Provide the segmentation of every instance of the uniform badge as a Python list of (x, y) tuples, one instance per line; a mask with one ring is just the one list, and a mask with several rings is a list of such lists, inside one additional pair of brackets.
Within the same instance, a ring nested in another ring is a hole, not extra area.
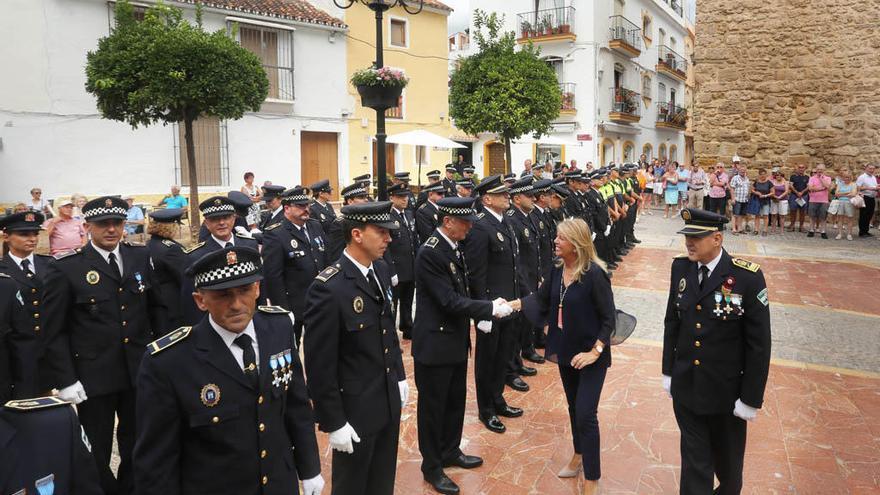
[(110, 208), (114, 205), (113, 204), (112, 200), (108, 198), (108, 199), (105, 200), (105, 207)]
[(530, 235), (528, 228), (524, 228), (524, 235), (527, 239)]
[(362, 297), (361, 296), (357, 296), (353, 299), (353, 303), (352, 303), (354, 311), (359, 314), (363, 312), (364, 308), (364, 302)]
[(757, 294), (757, 298), (759, 302), (761, 302), (764, 306), (768, 306), (769, 302), (768, 295), (768, 289), (764, 288)]
[(689, 210), (686, 209), (682, 211), (681, 214), (682, 219), (686, 221), (690, 221), (691, 219), (691, 215)]
[(395, 227), (399, 228), (400, 226), (400, 225), (399, 221), (395, 220), (394, 223)]
[(326, 220), (326, 217), (324, 213), (321, 213), (320, 216), (321, 220)]
[(436, 222), (438, 219), (438, 215), (436, 214), (434, 214), (433, 217)]
[(35, 215), (32, 213), (27, 213), (25, 216), (25, 221), (28, 222), (35, 222)]
[(544, 230), (545, 226), (543, 221), (539, 221), (539, 228)]
[(220, 388), (216, 384), (210, 383), (202, 387), (200, 394), (201, 401), (205, 406), (210, 407), (214, 407), (219, 403), (221, 395)]
[(216, 206), (220, 206), (222, 202), (219, 198), (214, 200), (214, 205)]
[(503, 236), (500, 232), (496, 232), (497, 238), (501, 241), (503, 242), (504, 241), (504, 237)]
[(226, 255), (227, 266), (236, 264), (237, 262), (237, 253), (234, 251), (229, 251)]
[(452, 273), (452, 274), (456, 274), (456, 271), (455, 266), (453, 262), (450, 262), (449, 267), (450, 265), (450, 269)]
[(685, 278), (681, 278), (678, 287), (678, 289), (680, 293), (684, 292), (686, 288), (686, 282)]
[(290, 243), (292, 248), (295, 249), (298, 247), (298, 243), (295, 239), (291, 239)]
[(87, 273), (85, 278), (88, 284), (93, 285), (97, 284), (100, 280), (100, 276), (98, 272), (93, 270)]
[(38, 495), (54, 495), (54, 474), (50, 474), (40, 479), (35, 481), (35, 486)]

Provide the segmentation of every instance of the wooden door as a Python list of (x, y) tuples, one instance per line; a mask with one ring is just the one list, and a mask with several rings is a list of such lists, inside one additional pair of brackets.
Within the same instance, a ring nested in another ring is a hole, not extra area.
[(329, 179), (333, 192), (333, 200), (338, 199), (338, 160), (337, 133), (301, 131), (301, 184), (307, 187), (323, 179)]
[[(395, 156), (396, 144), (386, 143), (386, 175), (393, 175), (396, 169), (395, 166)], [(377, 145), (377, 141), (372, 141), (372, 179), (377, 185), (378, 177), (378, 166)]]
[(488, 171), (486, 172), (487, 176), (507, 173), (505, 150), (505, 146), (501, 143), (496, 142), (488, 145)]

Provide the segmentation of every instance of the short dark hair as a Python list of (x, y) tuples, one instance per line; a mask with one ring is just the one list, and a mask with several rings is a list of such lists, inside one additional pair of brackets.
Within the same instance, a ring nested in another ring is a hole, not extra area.
[(350, 243), (352, 238), (351, 230), (355, 229), (359, 229), (363, 230), (367, 224), (363, 222), (353, 220), (345, 218), (341, 218), (343, 219), (336, 220), (341, 222), (344, 238), (345, 243), (346, 245)]
[(252, 172), (246, 172), (244, 175), (244, 180), (247, 180), (248, 178), (252, 178), (254, 177), (254, 173)]
[(758, 169), (758, 173), (766, 173), (766, 168), (762, 168), (764, 167)]

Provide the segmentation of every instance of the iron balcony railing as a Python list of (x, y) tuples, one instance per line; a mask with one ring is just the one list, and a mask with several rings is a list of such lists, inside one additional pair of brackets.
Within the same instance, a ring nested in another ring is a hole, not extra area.
[(575, 110), (575, 83), (569, 83), (560, 83), (559, 85), (562, 97), (560, 110), (567, 111)]
[(610, 33), (610, 39), (622, 41), (636, 49), (641, 51), (641, 29), (635, 24), (631, 22), (622, 16), (616, 15), (610, 17), (611, 22)]
[(684, 108), (671, 102), (660, 102), (656, 104), (658, 109), (657, 116), (657, 122), (683, 128), (686, 127), (687, 115), (687, 110)]
[(611, 88), (612, 100), (612, 113), (617, 113), (635, 116), (640, 116), (640, 103), (639, 105), (640, 94), (632, 90), (621, 87), (616, 88)]
[(658, 63), (663, 64), (671, 70), (685, 74), (687, 68), (685, 59), (672, 49), (665, 45), (661, 45), (658, 49)]
[(682, 3), (678, 0), (670, 0), (669, 4), (673, 11), (674, 11), (681, 17), (683, 16), (682, 5)]
[(517, 15), (517, 20), (519, 28), (519, 34), (521, 39), (533, 38), (539, 38), (552, 35), (574, 33), (574, 28), (575, 8), (570, 6), (526, 12)]

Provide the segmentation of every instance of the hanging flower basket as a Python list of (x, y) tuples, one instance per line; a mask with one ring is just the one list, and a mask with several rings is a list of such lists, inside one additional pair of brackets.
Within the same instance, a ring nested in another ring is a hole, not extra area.
[(366, 107), (381, 110), (396, 107), (404, 87), (408, 84), (409, 79), (400, 71), (384, 67), (379, 69), (371, 68), (360, 70), (354, 73), (350, 82), (355, 85), (361, 97), (362, 105)]

